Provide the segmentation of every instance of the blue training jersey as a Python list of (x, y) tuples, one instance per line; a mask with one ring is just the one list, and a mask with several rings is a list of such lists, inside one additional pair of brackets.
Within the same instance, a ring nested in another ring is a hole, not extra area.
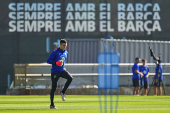
[[(59, 48), (57, 52), (57, 49), (53, 51), (47, 60), (47, 63), (52, 64), (51, 72), (56, 73), (58, 73), (66, 69), (64, 69), (65, 61), (67, 59), (67, 55), (68, 53), (65, 49), (64, 51), (60, 49)], [(56, 61), (57, 63), (58, 61), (62, 61), (63, 63), (63, 65), (61, 66), (56, 65)]]
[[(157, 79), (162, 80), (163, 80), (163, 75), (162, 74), (163, 70), (162, 72), (163, 68), (162, 70), (162, 65), (157, 66), (159, 65), (157, 65), (155, 69), (155, 76), (156, 74), (155, 78), (156, 80), (158, 76), (159, 78)], [(159, 71), (160, 73), (161, 74), (158, 73)]]
[(135, 74), (135, 69), (137, 69), (139, 73), (139, 65), (135, 63), (134, 64), (132, 68), (132, 72), (133, 74), (132, 79), (140, 79), (140, 75), (136, 73)]
[(150, 71), (148, 66), (142, 66), (144, 65), (140, 66), (140, 70), (139, 68), (140, 72), (142, 72), (144, 76), (143, 75), (142, 80), (147, 81), (150, 79), (148, 78), (146, 78), (146, 76), (148, 73)]

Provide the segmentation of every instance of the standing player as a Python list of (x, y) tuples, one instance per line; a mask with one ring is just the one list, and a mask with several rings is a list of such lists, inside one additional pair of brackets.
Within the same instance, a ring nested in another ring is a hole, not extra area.
[(132, 71), (133, 74), (132, 78), (134, 89), (134, 90), (133, 94), (139, 96), (140, 86), (140, 74), (142, 76), (144, 75), (140, 72), (139, 71), (139, 67), (138, 63), (140, 62), (140, 58), (136, 58), (135, 61), (134, 66), (133, 64)]
[(62, 100), (65, 101), (65, 92), (68, 87), (72, 81), (73, 78), (68, 71), (66, 71), (64, 67), (68, 52), (65, 50), (67, 45), (67, 41), (63, 39), (61, 39), (60, 42), (60, 48), (57, 49), (52, 52), (47, 61), (47, 63), (52, 64), (51, 73), (52, 87), (50, 95), (51, 105), (50, 104), (50, 109), (57, 109), (57, 107), (55, 107), (53, 100), (54, 102), (54, 95), (57, 85), (58, 79), (61, 77), (67, 79), (67, 80), (64, 87), (62, 91), (60, 91), (61, 97), (62, 95)]
[[(146, 62), (148, 62), (144, 59), (142, 59), (142, 64), (144, 65), (140, 66), (140, 72), (142, 72), (144, 76), (142, 78), (141, 84), (142, 86), (142, 82), (144, 82), (144, 96), (147, 96), (147, 92), (148, 84), (149, 79), (148, 79), (150, 71), (149, 73), (149, 68), (150, 67), (146, 66)], [(141, 88), (142, 88), (143, 87), (141, 87)]]
[[(161, 85), (160, 85), (163, 79), (162, 71), (163, 73), (162, 69), (162, 65), (161, 64), (157, 64), (155, 70), (155, 74), (156, 74), (154, 78), (155, 79), (154, 88), (154, 96), (157, 96), (157, 86), (159, 90), (159, 94), (162, 95), (162, 89)], [(160, 58), (156, 57), (157, 60), (160, 60), (158, 59)]]

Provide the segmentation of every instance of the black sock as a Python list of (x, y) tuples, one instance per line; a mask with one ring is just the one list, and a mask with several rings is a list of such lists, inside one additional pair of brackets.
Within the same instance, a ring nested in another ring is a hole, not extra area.
[(56, 90), (52, 89), (50, 95), (51, 105), (54, 105), (53, 99), (54, 101), (54, 95), (55, 91)]
[(62, 90), (60, 91), (64, 94), (66, 93)]

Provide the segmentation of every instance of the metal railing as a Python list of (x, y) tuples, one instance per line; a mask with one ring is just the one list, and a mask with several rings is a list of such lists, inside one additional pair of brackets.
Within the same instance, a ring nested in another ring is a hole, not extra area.
[[(15, 64), (14, 67), (14, 87), (17, 88), (41, 88), (50, 88), (51, 86), (51, 65), (49, 64), (44, 63), (42, 64)], [(85, 85), (91, 85), (93, 86), (98, 84), (98, 75), (97, 68), (99, 64), (95, 63), (86, 63), (82, 64), (78, 63), (79, 64), (70, 63), (65, 65), (66, 69), (70, 72), (74, 79), (73, 80), (71, 84), (71, 85), (75, 87)], [(130, 87), (132, 84), (132, 73), (131, 68), (132, 70), (133, 63), (121, 63), (119, 64), (120, 70), (119, 74), (120, 76), (120, 80), (119, 82), (120, 86), (126, 86)], [(169, 86), (170, 84), (168, 81), (170, 80), (170, 63), (162, 63), (163, 70), (164, 82), (163, 80), (165, 86)], [(155, 75), (155, 66), (157, 66), (153, 63), (148, 63), (147, 65), (149, 66), (150, 70), (149, 84), (151, 84), (152, 80), (152, 78), (151, 77)], [(58, 86), (62, 86), (65, 84), (65, 80), (61, 78), (58, 82)]]

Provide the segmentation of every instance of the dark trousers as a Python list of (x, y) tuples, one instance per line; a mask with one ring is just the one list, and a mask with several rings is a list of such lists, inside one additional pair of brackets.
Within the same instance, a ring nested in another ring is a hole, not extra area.
[(64, 70), (64, 71), (57, 73), (51, 73), (52, 87), (50, 95), (51, 105), (54, 105), (53, 101), (54, 99), (54, 94), (56, 90), (58, 79), (61, 77), (67, 79), (67, 80), (63, 89), (62, 91), (63, 95), (67, 89), (72, 81), (73, 78), (68, 71)]

